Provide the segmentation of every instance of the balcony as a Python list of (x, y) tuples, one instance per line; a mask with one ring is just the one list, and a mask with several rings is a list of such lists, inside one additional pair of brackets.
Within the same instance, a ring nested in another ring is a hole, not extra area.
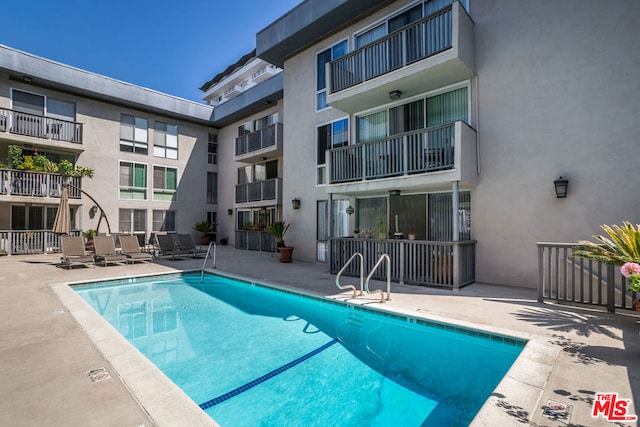
[(83, 125), (80, 123), (67, 121), (49, 117), (0, 108), (0, 132), (7, 132), (13, 134), (21, 135), (56, 141), (61, 141), (81, 144), (83, 135)]
[(278, 69), (272, 65), (266, 65), (257, 71), (253, 73), (251, 77), (251, 81), (256, 84), (268, 79), (277, 73)]
[(356, 144), (328, 150), (328, 181), (327, 192), (332, 193), (352, 194), (364, 191), (421, 188), (437, 188), (456, 180), (467, 185), (475, 185), (477, 181), (477, 159), (476, 132), (464, 122), (458, 121), (453, 123), (405, 133), (369, 142)]
[(281, 204), (282, 200), (282, 179), (280, 178), (258, 181), (250, 183), (236, 185), (236, 192), (235, 203), (248, 203), (252, 202), (259, 206), (261, 205), (257, 202), (267, 202), (268, 205)]
[(282, 155), (282, 131), (283, 127), (282, 123), (276, 123), (251, 133), (246, 134), (236, 138), (235, 143), (235, 148), (236, 161), (241, 161), (249, 163), (260, 160), (268, 154), (272, 157), (278, 157)]
[(457, 82), (468, 79), (475, 74), (474, 57), (474, 23), (459, 2), (456, 3), (327, 64), (327, 86), (330, 91), (327, 96), (327, 104), (346, 112), (353, 113), (384, 104), (389, 102), (389, 91), (399, 91), (406, 98)]
[(71, 184), (68, 189), (69, 198), (77, 199), (81, 198), (81, 177), (68, 177), (58, 174), (42, 172), (34, 172), (6, 169), (0, 169), (0, 196), (39, 197), (51, 197), (60, 198), (62, 186), (65, 181)]

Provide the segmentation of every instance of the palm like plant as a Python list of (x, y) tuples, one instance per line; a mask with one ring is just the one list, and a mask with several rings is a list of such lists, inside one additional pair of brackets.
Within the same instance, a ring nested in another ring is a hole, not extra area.
[(277, 247), (284, 247), (286, 246), (284, 242), (283, 237), (290, 225), (285, 223), (284, 221), (278, 221), (267, 225), (266, 232), (271, 235), (275, 238), (277, 243)]
[(621, 265), (627, 262), (631, 262), (640, 263), (640, 223), (634, 227), (630, 222), (625, 221), (622, 226), (614, 225), (612, 226), (602, 225), (602, 229), (605, 231), (606, 235), (593, 235), (597, 242), (583, 241), (579, 241), (578, 246), (573, 252), (574, 256), (593, 260), (607, 264)]

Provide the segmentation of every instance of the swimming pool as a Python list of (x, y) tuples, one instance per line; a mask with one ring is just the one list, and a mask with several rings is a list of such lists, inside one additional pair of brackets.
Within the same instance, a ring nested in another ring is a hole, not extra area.
[(411, 317), (387, 313), (341, 302), (296, 294), (214, 275), (205, 275), (205, 283), (200, 283), (200, 274), (177, 274), (75, 287), (75, 291), (222, 426), (263, 425), (468, 425), (521, 351), (525, 341)]

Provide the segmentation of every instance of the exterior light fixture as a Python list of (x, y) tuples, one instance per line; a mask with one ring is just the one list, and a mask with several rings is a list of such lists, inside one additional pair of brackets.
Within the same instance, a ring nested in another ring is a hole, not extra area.
[(227, 213), (228, 215), (232, 215), (233, 213), (233, 209), (227, 209)]
[(399, 99), (401, 96), (401, 91), (397, 90), (394, 90), (389, 92), (389, 98), (393, 100)]
[(401, 191), (399, 190), (390, 190), (389, 193), (390, 196), (399, 196), (401, 193)]
[(570, 182), (566, 179), (563, 179), (561, 175), (557, 180), (554, 181), (556, 196), (558, 198), (566, 198), (567, 192), (568, 182)]
[(292, 208), (296, 210), (300, 208), (300, 200), (299, 198), (295, 198), (293, 199), (292, 200)]
[(345, 211), (348, 215), (352, 215), (353, 214), (355, 210), (354, 209), (350, 204), (345, 210)]

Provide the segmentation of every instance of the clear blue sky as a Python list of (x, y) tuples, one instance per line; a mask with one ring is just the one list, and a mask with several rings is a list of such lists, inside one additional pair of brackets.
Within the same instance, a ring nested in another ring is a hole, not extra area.
[(254, 48), (256, 33), (297, 5), (302, 0), (187, 0), (177, 1), (153, 0), (20, 0), (5, 8), (5, 15), (0, 28), (0, 44), (72, 66), (201, 103), (202, 92), (197, 88)]

